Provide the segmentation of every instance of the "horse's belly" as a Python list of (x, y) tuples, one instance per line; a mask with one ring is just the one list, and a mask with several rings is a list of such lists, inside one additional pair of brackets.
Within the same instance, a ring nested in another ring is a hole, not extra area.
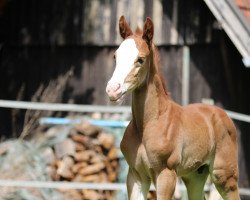
[(178, 176), (183, 176), (191, 172), (196, 170), (203, 165), (207, 164), (208, 165), (209, 165), (211, 156), (211, 152), (207, 150), (205, 150), (198, 152), (196, 151), (188, 153), (183, 153), (186, 155), (182, 155), (182, 160), (178, 166), (177, 165), (176, 171)]
[(185, 130), (183, 126), (182, 132), (183, 138), (182, 147), (181, 160), (180, 164), (177, 168), (177, 172), (179, 176), (182, 176), (182, 174), (190, 173), (192, 171), (196, 170), (201, 166), (205, 164), (209, 164), (214, 155), (215, 151), (215, 147), (214, 132), (213, 128), (209, 120), (206, 120), (202, 118), (202, 119), (198, 120), (199, 124), (194, 123), (192, 124), (189, 120), (190, 124), (185, 124), (186, 129)]
[(190, 173), (191, 172), (195, 171), (200, 167), (205, 164), (207, 164), (207, 163), (200, 160), (195, 160), (195, 159), (190, 162), (184, 165), (180, 165), (176, 167), (176, 170), (177, 176), (184, 176)]

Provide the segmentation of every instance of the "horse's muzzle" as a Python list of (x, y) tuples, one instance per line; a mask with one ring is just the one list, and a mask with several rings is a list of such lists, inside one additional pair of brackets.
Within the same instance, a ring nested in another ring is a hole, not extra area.
[(120, 83), (114, 82), (108, 82), (106, 89), (106, 93), (108, 94), (110, 101), (115, 101), (119, 100), (122, 96), (123, 94), (122, 88)]

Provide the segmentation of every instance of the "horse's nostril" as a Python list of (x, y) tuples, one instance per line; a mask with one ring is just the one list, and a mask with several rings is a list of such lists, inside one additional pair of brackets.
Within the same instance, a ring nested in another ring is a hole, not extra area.
[(120, 87), (120, 83), (117, 83), (116, 86), (115, 91), (117, 91)]

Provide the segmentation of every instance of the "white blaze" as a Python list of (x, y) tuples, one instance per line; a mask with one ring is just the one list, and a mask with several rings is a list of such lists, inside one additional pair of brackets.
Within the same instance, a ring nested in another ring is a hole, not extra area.
[(116, 54), (116, 65), (115, 70), (112, 77), (109, 82), (110, 83), (120, 83), (123, 88), (124, 81), (127, 76), (133, 68), (134, 67), (134, 63), (138, 56), (139, 52), (136, 46), (134, 39), (126, 39), (126, 40), (122, 42), (119, 48), (117, 49)]

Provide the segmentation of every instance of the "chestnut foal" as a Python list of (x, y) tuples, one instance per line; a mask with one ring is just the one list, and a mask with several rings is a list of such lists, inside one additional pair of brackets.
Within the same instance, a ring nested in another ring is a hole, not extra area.
[(221, 195), (224, 199), (237, 200), (239, 197), (237, 181), (238, 177), (237, 156), (237, 139), (235, 127), (233, 123), (223, 110), (218, 107), (200, 104), (194, 104), (182, 107), (171, 100), (166, 90), (159, 71), (159, 61), (157, 49), (152, 42), (153, 36), (153, 24), (150, 18), (145, 20), (143, 31), (138, 30), (133, 34), (124, 17), (122, 16), (119, 22), (120, 35), (124, 40), (115, 53), (116, 63), (116, 67), (112, 77), (107, 85), (106, 91), (109, 97), (110, 101), (118, 103), (128, 91), (132, 91), (132, 119), (126, 130), (121, 143), (121, 149), (129, 166), (129, 170), (127, 180), (128, 195), (130, 200), (146, 200), (151, 181), (155, 184), (156, 190), (158, 200), (168, 200), (172, 199), (175, 188), (177, 176), (181, 177), (187, 187), (188, 195), (190, 200), (199, 200), (203, 199), (203, 191), (204, 185), (209, 174), (213, 182)]

